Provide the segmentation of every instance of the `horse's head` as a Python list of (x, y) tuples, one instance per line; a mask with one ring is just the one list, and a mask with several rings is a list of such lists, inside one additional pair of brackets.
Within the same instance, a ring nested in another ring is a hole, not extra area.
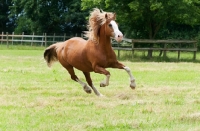
[(115, 20), (116, 18), (116, 14), (114, 13), (106, 13), (105, 16), (106, 20), (105, 27), (105, 32), (107, 36), (115, 38), (115, 39), (117, 42), (121, 42), (123, 38), (123, 35), (121, 31), (119, 30), (118, 25)]
[[(115, 13), (109, 12), (105, 12), (96, 8), (94, 8), (94, 9), (90, 14), (89, 20), (88, 23), (88, 27), (89, 31), (87, 32), (85, 32), (85, 36), (94, 41), (97, 41), (98, 44), (99, 38), (101, 33), (99, 32), (102, 32), (103, 35), (105, 35), (109, 37), (114, 37), (117, 42), (120, 42), (123, 38), (123, 34), (119, 31), (117, 23), (115, 21), (116, 17)], [(103, 30), (101, 31), (99, 30)]]

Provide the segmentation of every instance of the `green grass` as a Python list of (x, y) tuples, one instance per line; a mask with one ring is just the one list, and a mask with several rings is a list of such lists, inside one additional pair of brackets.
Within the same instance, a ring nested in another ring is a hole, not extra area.
[[(42, 48), (33, 50), (22, 50), (13, 48), (8, 50), (4, 48), (0, 50), (0, 126), (0, 130), (13, 131), (51, 131), (71, 131), (81, 131), (85, 130), (90, 131), (113, 131), (122, 130), (126, 131), (130, 130), (159, 131), (196, 131), (200, 130), (200, 70), (198, 54), (196, 62), (188, 62), (191, 56), (183, 53), (186, 57), (180, 62), (154, 62), (157, 60), (147, 60), (137, 57), (132, 62), (125, 60), (125, 56), (121, 58), (122, 62), (131, 68), (132, 72), (136, 79), (137, 87), (134, 91), (129, 86), (129, 81), (127, 73), (122, 70), (112, 69), (108, 69), (111, 73), (110, 85), (108, 87), (100, 88), (98, 83), (106, 77), (102, 75), (91, 73), (94, 84), (97, 88), (105, 97), (99, 98), (93, 94), (86, 94), (78, 83), (71, 80), (67, 71), (57, 62), (49, 69), (43, 59), (43, 52)], [(85, 81), (82, 72), (76, 70), (76, 74), (81, 80)], [(184, 59), (186, 62), (182, 62)]]

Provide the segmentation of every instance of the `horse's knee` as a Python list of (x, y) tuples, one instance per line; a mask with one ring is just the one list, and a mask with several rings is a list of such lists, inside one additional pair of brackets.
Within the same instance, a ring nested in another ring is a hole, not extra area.
[(131, 72), (130, 68), (126, 66), (124, 68), (128, 73)]
[(76, 75), (72, 75), (71, 78), (73, 80), (77, 82), (78, 77)]

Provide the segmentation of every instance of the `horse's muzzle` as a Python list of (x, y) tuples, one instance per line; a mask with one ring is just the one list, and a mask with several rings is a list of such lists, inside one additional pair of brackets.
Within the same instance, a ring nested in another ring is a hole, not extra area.
[(115, 39), (117, 42), (121, 42), (123, 39), (123, 35), (117, 35), (119, 36), (115, 37)]

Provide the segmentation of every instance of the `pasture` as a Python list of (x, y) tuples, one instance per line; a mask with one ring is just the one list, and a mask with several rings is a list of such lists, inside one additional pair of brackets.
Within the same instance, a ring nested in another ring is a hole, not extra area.
[[(196, 62), (154, 62), (150, 60), (138, 59), (137, 54), (134, 62), (127, 61), (122, 58), (122, 62), (131, 68), (133, 74), (136, 79), (137, 87), (133, 91), (129, 86), (129, 78), (127, 74), (124, 70), (108, 69), (111, 73), (110, 84), (108, 87), (99, 87), (99, 84), (106, 76), (93, 73), (91, 75), (95, 86), (105, 97), (97, 97), (92, 91), (92, 94), (86, 94), (78, 83), (71, 80), (67, 72), (59, 63), (55, 63), (52, 68), (48, 68), (43, 58), (43, 48), (33, 50), (21, 49), (9, 49), (2, 48), (0, 52), (0, 130), (13, 131), (36, 131), (40, 130), (45, 131), (94, 131), (111, 131), (123, 130), (126, 131), (131, 130), (164, 131), (200, 131), (200, 67), (198, 55)], [(76, 74), (81, 80), (86, 81), (81, 71), (76, 70)]]

